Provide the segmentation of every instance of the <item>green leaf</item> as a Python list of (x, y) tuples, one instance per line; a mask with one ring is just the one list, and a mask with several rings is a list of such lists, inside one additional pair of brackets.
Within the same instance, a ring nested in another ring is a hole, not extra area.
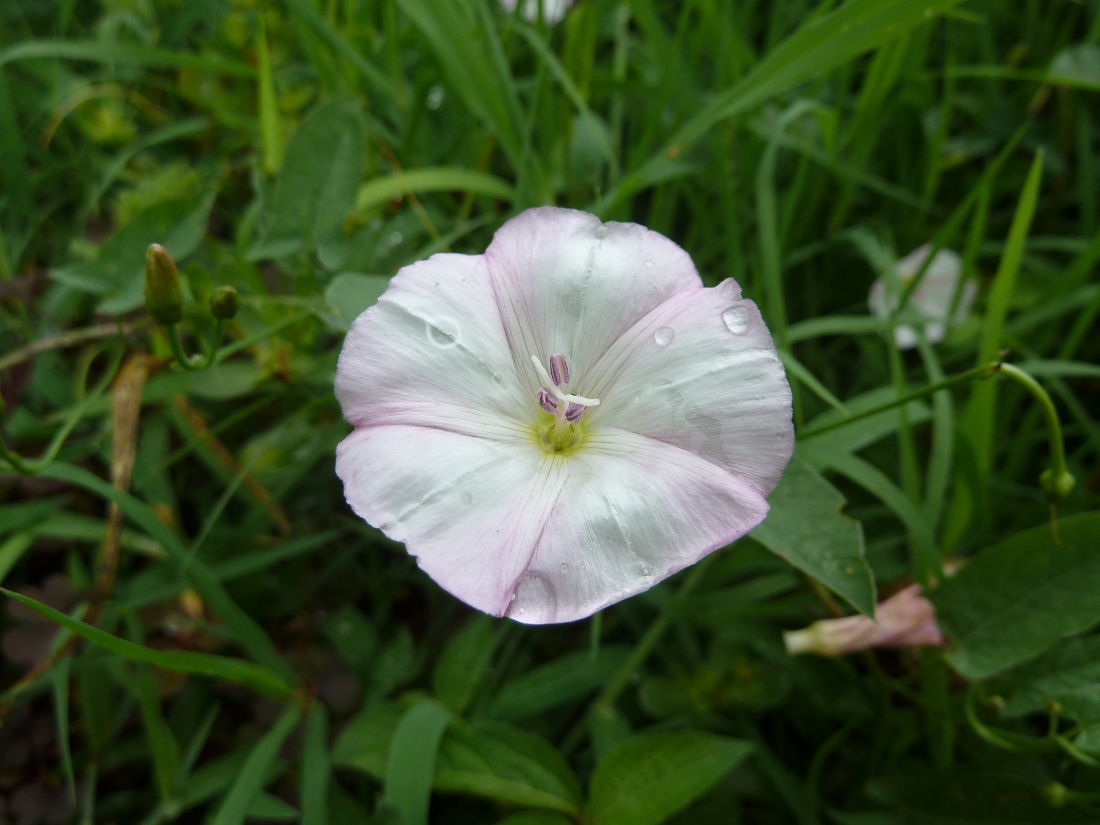
[(589, 799), (585, 809), (586, 821), (594, 825), (656, 825), (704, 793), (752, 751), (751, 743), (700, 731), (679, 731), (636, 736), (613, 750), (598, 766), (592, 778)]
[(1046, 73), (1045, 81), (1049, 83), (1074, 87), (1096, 91), (1100, 90), (1100, 45), (1084, 43), (1065, 48), (1055, 57)]
[(335, 318), (335, 323), (340, 329), (348, 330), (356, 318), (367, 309), (375, 304), (389, 285), (390, 279), (384, 276), (347, 272), (336, 275), (325, 290), (325, 302)]
[(602, 687), (619, 671), (629, 654), (629, 648), (622, 646), (602, 645), (594, 658), (589, 651), (578, 651), (537, 667), (511, 680), (501, 688), (486, 711), (487, 716), (513, 722), (535, 716), (557, 706), (578, 700)]
[(717, 96), (675, 132), (664, 148), (639, 169), (623, 178), (623, 182), (602, 201), (600, 211), (635, 192), (660, 180), (670, 162), (705, 135), (714, 125), (814, 78), (819, 78), (859, 56), (897, 38), (957, 5), (960, 0), (850, 0), (840, 8), (825, 15), (812, 16), (793, 34), (773, 49), (736, 85)]
[(515, 804), (548, 809), (574, 815), (579, 810), (580, 790), (577, 781), (565, 759), (557, 749), (541, 736), (521, 730), (507, 723), (485, 720), (471, 725), (456, 718), (449, 728), (440, 748), (434, 783), (436, 790), (470, 794)]
[(270, 696), (284, 698), (290, 695), (291, 691), (279, 676), (265, 667), (246, 661), (216, 655), (183, 651), (161, 651), (134, 644), (72, 618), (29, 597), (0, 588), (0, 593), (20, 602), (45, 618), (73, 632), (98, 646), (131, 660), (150, 664), (168, 670), (223, 679), (244, 685)]
[(431, 790), (440, 743), (451, 718), (451, 712), (434, 700), (424, 700), (413, 705), (401, 718), (395, 729), (388, 753), (383, 804), (394, 808), (400, 815), (402, 825), (427, 825)]
[(245, 818), (271, 821), (298, 822), (300, 814), (297, 809), (280, 799), (265, 792), (260, 792), (253, 800), (249, 806)]
[(574, 820), (560, 813), (551, 811), (536, 811), (519, 812), (501, 820), (495, 825), (573, 825)]
[[(502, 722), (483, 720), (471, 724), (453, 718), (440, 741), (431, 784), (436, 790), (467, 794), (573, 814), (579, 807), (580, 793), (575, 778), (563, 756), (544, 738)], [(377, 778), (389, 777), (399, 770), (391, 760), (398, 751), (398, 727), (407, 716), (400, 704), (391, 702), (377, 705), (362, 712), (348, 724), (333, 750), (332, 759), (335, 766), (357, 769)], [(426, 751), (432, 739), (410, 740), (404, 747)], [(427, 758), (422, 752), (415, 768), (404, 769), (421, 771)], [(432, 711), (437, 723), (440, 716), (439, 711)], [(432, 702), (435, 707), (444, 710), (440, 704)]]
[(520, 172), (525, 162), (526, 132), (514, 80), (501, 53), (500, 44), (488, 13), (478, 14), (480, 0), (465, 2), (433, 2), (429, 0), (397, 0), (397, 4), (415, 25), (430, 45), (449, 85), (456, 90), (468, 108), (496, 135), (514, 170)]
[(211, 821), (211, 825), (242, 825), (249, 814), (252, 806), (261, 793), (271, 768), (275, 763), (283, 743), (298, 723), (302, 709), (296, 704), (290, 704), (271, 730), (264, 735), (249, 754), (221, 805)]
[(154, 673), (148, 666), (138, 664), (136, 683), (145, 730), (153, 760), (154, 773), (161, 799), (170, 799), (178, 777), (181, 761), (181, 752), (179, 744), (164, 718), (161, 706), (159, 690)]
[(417, 194), (428, 192), (466, 192), (483, 195), (512, 202), (515, 195), (513, 187), (496, 176), (476, 170), (457, 167), (432, 167), (407, 170), (395, 174), (377, 177), (359, 187), (355, 209), (361, 214), (395, 199), (404, 197), (410, 193)]
[(34, 40), (12, 45), (0, 51), (0, 66), (20, 60), (60, 58), (108, 64), (119, 64), (157, 68), (189, 69), (241, 77), (253, 77), (256, 71), (246, 63), (216, 58), (209, 58), (190, 53), (115, 42)]
[(768, 497), (770, 508), (767, 518), (751, 532), (750, 536), (792, 564), (820, 581), (847, 600), (859, 611), (873, 618), (876, 599), (874, 578), (865, 558), (862, 524), (840, 512), (846, 502), (842, 494), (808, 463), (796, 456), (789, 463), (780, 482)]
[(1046, 714), (1050, 701), (1058, 702), (1063, 715), (1084, 725), (1100, 722), (1100, 636), (1074, 638), (1065, 640), (1035, 659), (1005, 674), (993, 687), (1006, 700), (1000, 713), (1008, 719), (1038, 712)]
[(316, 108), (301, 124), (289, 142), (276, 186), (270, 225), (261, 239), (249, 252), (249, 260), (285, 257), (301, 250), (312, 252), (325, 239), (342, 233), (345, 219), (354, 211), (357, 193), (365, 162), (365, 130), (357, 102), (347, 99), (337, 99)]
[(953, 577), (928, 593), (937, 610), (937, 621), (953, 642), (947, 657), (953, 668), (969, 679), (982, 679), (1037, 655), (1065, 637), (1078, 633), (1100, 622), (1100, 555), (1096, 551), (1096, 538), (1100, 533), (1100, 513), (1089, 513), (1058, 522), (1061, 545), (1055, 542), (1049, 523), (1014, 535), (1000, 544), (979, 553)]
[(301, 785), (300, 796), (302, 809), (301, 816), (301, 825), (328, 825), (328, 793), (331, 771), (328, 749), (328, 719), (324, 706), (319, 703), (314, 703), (307, 718), (302, 756)]
[(478, 615), (473, 618), (450, 642), (441, 654), (433, 675), (433, 688), (438, 699), (455, 713), (460, 714), (468, 707), (484, 680), (500, 637), (498, 623), (488, 616)]
[(11, 536), (0, 545), (0, 583), (3, 583), (6, 576), (32, 544), (34, 540), (34, 534), (30, 532), (20, 532)]
[(164, 246), (178, 264), (196, 249), (204, 236), (216, 192), (211, 192), (202, 198), (171, 200), (146, 208), (104, 242), (95, 261), (51, 270), (51, 276), (59, 282), (102, 297), (97, 310), (109, 314), (121, 314), (141, 306), (144, 301), (144, 271), (146, 250), (151, 243), (158, 243)]
[[(1029, 230), (1038, 202), (1043, 166), (1043, 154), (1040, 150), (1035, 156), (1019, 198), (1002, 256), (990, 291), (980, 337), (977, 366), (989, 363), (996, 359), (1003, 345), (1003, 329), (1012, 300)], [(984, 472), (988, 471), (993, 452), (993, 425), (997, 393), (997, 381), (981, 381), (974, 386), (963, 419), (966, 436), (972, 445), (980, 468)]]
[[(118, 505), (122, 512), (158, 541), (186, 578), (219, 617), (233, 636), (264, 668), (240, 671), (282, 697), (298, 679), (259, 624), (232, 600), (215, 574), (186, 548), (173, 530), (160, 520), (152, 508), (82, 468), (61, 462), (55, 462), (39, 470), (38, 477), (55, 479), (76, 485)], [(216, 657), (222, 664), (238, 661)], [(271, 681), (276, 676), (281, 684), (277, 689)]]
[(1096, 815), (1084, 809), (1056, 808), (1049, 804), (1041, 793), (1042, 781), (1032, 775), (980, 770), (956, 770), (935, 774), (907, 773), (903, 775), (872, 780), (868, 786), (868, 795), (873, 799), (891, 806), (907, 817), (903, 821), (925, 823), (932, 825), (967, 825), (981, 823), (992, 825), (1067, 825), (1071, 823), (1093, 823)]

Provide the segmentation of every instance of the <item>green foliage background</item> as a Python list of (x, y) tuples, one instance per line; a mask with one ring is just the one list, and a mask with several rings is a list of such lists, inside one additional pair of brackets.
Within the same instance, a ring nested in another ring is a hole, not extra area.
[[(0, 823), (507, 823), (511, 825), (1050, 823), (1100, 821), (1100, 512), (1100, 277), (1100, 2), (1085, 0), (580, 0), (557, 25), (479, 0), (4, 0), (0, 5), (0, 361), (8, 452), (0, 464), (0, 583), (5, 589), (0, 666)], [(702, 564), (584, 623), (535, 628), (475, 615), (424, 577), (402, 549), (350, 514), (332, 468), (334, 447), (347, 432), (330, 387), (344, 331), (399, 267), (439, 251), (479, 252), (509, 214), (549, 202), (649, 225), (687, 248), (708, 284), (733, 276), (762, 307), (791, 376), (799, 448), (761, 528)], [(903, 255), (926, 242), (958, 250), (979, 291), (974, 311), (940, 343), (899, 352), (887, 322), (867, 314), (867, 289)], [(786, 654), (780, 631), (860, 609), (916, 580), (927, 588), (949, 646), (830, 659)], [(184, 347), (200, 352), (216, 331), (206, 302), (217, 285), (235, 286), (243, 301), (209, 370), (182, 371), (142, 305), (144, 249), (156, 241), (179, 261), (185, 294)], [(1046, 387), (1061, 418), (1075, 490), (1052, 512), (1037, 482), (1051, 455), (1042, 407), (1019, 384), (987, 377), (921, 395), (921, 389), (999, 357), (1002, 351)]]

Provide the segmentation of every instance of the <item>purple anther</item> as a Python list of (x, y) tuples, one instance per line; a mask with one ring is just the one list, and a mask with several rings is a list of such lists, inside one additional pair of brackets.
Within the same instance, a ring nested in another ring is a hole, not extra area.
[(587, 409), (585, 405), (574, 403), (571, 402), (566, 412), (566, 420), (570, 423), (575, 423), (579, 421)]
[(561, 387), (569, 383), (569, 369), (564, 355), (560, 353), (556, 353), (549, 358), (549, 372), (552, 379), (557, 386)]
[(557, 409), (558, 402), (555, 396), (545, 387), (540, 387), (537, 398), (539, 404), (546, 412), (555, 413)]

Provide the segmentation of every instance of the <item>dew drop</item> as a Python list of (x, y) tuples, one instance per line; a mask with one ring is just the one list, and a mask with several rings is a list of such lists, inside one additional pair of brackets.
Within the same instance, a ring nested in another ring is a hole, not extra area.
[(458, 332), (457, 325), (448, 319), (440, 319), (433, 322), (426, 322), (426, 333), (429, 343), (441, 349), (449, 349), (455, 347), (458, 343)]
[(557, 610), (557, 598), (553, 585), (544, 574), (536, 572), (528, 572), (518, 586), (512, 597), (511, 604), (507, 611), (507, 615), (516, 620), (527, 623), (553, 623)]
[(726, 327), (731, 333), (739, 335), (743, 334), (748, 330), (749, 324), (749, 315), (747, 309), (742, 306), (734, 306), (725, 310), (722, 314), (722, 319)]
[(472, 504), (473, 500), (472, 494), (468, 491), (464, 491), (461, 495), (461, 499), (463, 504), (468, 505)]
[(666, 346), (672, 342), (675, 336), (675, 333), (673, 329), (669, 327), (661, 327), (655, 332), (654, 337), (656, 344), (662, 347)]
[(568, 564), (564, 562), (560, 564), (560, 568), (559, 568), (562, 573), (564, 573), (568, 572), (569, 568)]
[(391, 245), (396, 245), (400, 243), (403, 239), (402, 233), (398, 231), (394, 231), (389, 235), (388, 240)]
[(652, 269), (655, 263), (651, 260), (646, 260), (644, 265), (648, 269)]
[(602, 225), (595, 230), (595, 234), (596, 238), (601, 239), (605, 238), (607, 234), (607, 230), (606, 226)]

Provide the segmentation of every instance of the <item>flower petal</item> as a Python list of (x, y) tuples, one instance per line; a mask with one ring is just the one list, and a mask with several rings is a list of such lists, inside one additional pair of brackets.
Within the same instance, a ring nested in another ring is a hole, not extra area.
[(475, 435), (507, 437), (520, 431), (517, 421), (529, 419), (532, 400), (522, 396), (483, 256), (439, 254), (399, 270), (378, 302), (357, 318), (346, 338), (338, 363), (335, 390), (347, 420), (356, 427), (396, 424), (431, 426)]
[(504, 443), (436, 429), (397, 425), (357, 429), (337, 447), (336, 471), (344, 484), (345, 495), (354, 512), (396, 541), (405, 543), (421, 568), (445, 589), (476, 608), (496, 616), (504, 615), (565, 480), (561, 466), (532, 441)]
[(592, 385), (585, 385), (584, 391), (601, 399), (601, 405), (588, 411), (585, 420), (591, 428), (614, 427), (639, 433), (691, 452), (748, 482), (765, 496), (777, 483), (794, 449), (790, 388), (769, 333), (754, 302), (743, 299), (735, 281), (727, 280), (717, 287), (681, 294), (649, 313), (617, 341), (591, 370)]
[(633, 223), (601, 223), (595, 215), (551, 206), (527, 210), (501, 226), (485, 254), (501, 315), (525, 393), (534, 398), (540, 383), (530, 361), (533, 354), (545, 364), (553, 353), (565, 354), (573, 380), (568, 392), (587, 396), (585, 373), (612, 342), (654, 308), (680, 292), (702, 289), (701, 281), (687, 252), (665, 237)]
[(583, 619), (600, 609), (642, 591), (748, 532), (766, 516), (768, 505), (758, 489), (683, 449), (628, 432), (603, 428), (589, 433), (579, 451), (558, 459), (568, 473), (557, 504), (546, 523), (507, 615), (530, 625)]
[(386, 426), (355, 430), (337, 449), (337, 471), (354, 512), (396, 540), (405, 543), (420, 565), (440, 586), (480, 610), (531, 624), (573, 621), (645, 589), (749, 531), (765, 517), (768, 505), (757, 489), (688, 452), (629, 432), (606, 430), (590, 433), (582, 449), (564, 456), (551, 456), (532, 443), (507, 444), (429, 428)]

